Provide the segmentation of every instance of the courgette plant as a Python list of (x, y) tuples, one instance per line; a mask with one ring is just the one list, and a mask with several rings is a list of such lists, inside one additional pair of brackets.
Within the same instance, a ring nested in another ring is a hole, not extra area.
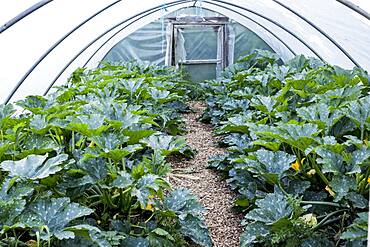
[(173, 68), (153, 66), (134, 62), (117, 65), (105, 64), (94, 70), (79, 69), (74, 72), (66, 85), (58, 87), (48, 97), (30, 96), (13, 104), (0, 105), (0, 246), (172, 246), (185, 246), (192, 241), (204, 247), (212, 245), (208, 230), (202, 218), (202, 208), (195, 197), (183, 189), (174, 190), (165, 177), (172, 170), (165, 157), (173, 154), (191, 156), (193, 151), (187, 146), (185, 139), (177, 135), (184, 133), (183, 123), (180, 113), (190, 110), (186, 107), (187, 91), (181, 74)]
[(241, 246), (365, 246), (367, 226), (365, 222), (368, 214), (370, 174), (370, 149), (368, 141), (370, 132), (370, 116), (369, 75), (361, 69), (346, 70), (315, 59), (298, 56), (283, 64), (276, 54), (270, 54), (265, 51), (256, 51), (225, 70), (222, 78), (203, 84), (207, 94), (207, 108), (202, 117), (203, 121), (212, 123), (215, 129), (215, 133), (223, 137), (221, 144), (227, 147), (227, 154), (210, 159), (210, 167), (223, 171), (227, 175), (230, 186), (241, 194), (235, 203), (246, 215), (242, 223), (246, 228), (240, 239)]

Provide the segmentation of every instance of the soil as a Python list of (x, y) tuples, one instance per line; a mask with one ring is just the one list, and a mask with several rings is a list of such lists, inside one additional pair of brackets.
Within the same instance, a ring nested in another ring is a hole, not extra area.
[(224, 153), (225, 150), (217, 146), (217, 140), (212, 134), (212, 126), (196, 121), (205, 108), (204, 104), (200, 102), (191, 102), (190, 106), (194, 112), (183, 115), (188, 132), (185, 136), (190, 147), (196, 149), (197, 153), (194, 158), (189, 160), (183, 159), (174, 159), (169, 161), (172, 165), (173, 171), (170, 176), (170, 182), (176, 187), (182, 187), (190, 189), (193, 194), (197, 196), (201, 204), (205, 207), (206, 211), (204, 215), (206, 223), (210, 230), (212, 240), (215, 247), (234, 247), (239, 246), (239, 239), (242, 229), (240, 223), (243, 216), (233, 211), (233, 205), (236, 195), (228, 186), (225, 180), (215, 171), (208, 168), (208, 158), (215, 155)]

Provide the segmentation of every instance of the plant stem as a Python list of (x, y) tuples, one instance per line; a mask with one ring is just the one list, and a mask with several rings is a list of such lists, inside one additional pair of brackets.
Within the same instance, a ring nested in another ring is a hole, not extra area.
[(49, 130), (49, 134), (51, 138), (52, 138), (55, 143), (59, 143), (55, 138), (50, 128)]
[(74, 151), (75, 147), (75, 134), (73, 130), (72, 133), (72, 144), (71, 153)]
[(126, 163), (125, 158), (122, 158), (122, 167), (124, 172), (126, 172)]
[(130, 226), (142, 229), (147, 229), (145, 227), (133, 224)]
[(15, 247), (19, 246), (18, 245), (18, 239), (15, 229), (13, 229), (13, 234), (15, 239), (16, 239), (15, 243)]
[(147, 223), (153, 218), (154, 214), (153, 212), (150, 217), (144, 222)]
[(367, 184), (367, 180), (370, 175), (370, 167), (368, 167), (366, 172), (365, 174), (364, 181), (365, 179), (364, 183), (361, 184), (360, 190), (359, 190), (361, 194), (364, 194), (365, 192), (366, 187), (368, 183)]
[(314, 227), (311, 229), (315, 230), (319, 228), (324, 225), (325, 222), (331, 217), (337, 214), (347, 210), (348, 209), (341, 209), (343, 210), (338, 210), (328, 214), (323, 220), (322, 220)]
[(317, 164), (315, 159), (310, 157), (309, 155), (310, 158), (309, 158), (312, 164), (312, 165), (316, 172), (327, 186), (329, 186), (330, 183), (329, 182), (325, 175), (323, 174), (320, 168)]
[(289, 197), (289, 195), (282, 186), (280, 181), (278, 181), (278, 185), (279, 187), (282, 191), (285, 196)]
[(299, 203), (304, 204), (320, 205), (328, 206), (339, 207), (344, 207), (340, 205), (341, 204), (331, 202), (321, 201), (302, 201)]

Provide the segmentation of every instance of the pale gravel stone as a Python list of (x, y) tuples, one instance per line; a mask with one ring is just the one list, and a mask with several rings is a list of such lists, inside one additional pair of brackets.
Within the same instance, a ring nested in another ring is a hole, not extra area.
[[(184, 187), (190, 189), (193, 194), (197, 195), (201, 203), (207, 210), (204, 215), (206, 223), (210, 230), (213, 243), (215, 247), (234, 247), (239, 246), (239, 237), (242, 230), (240, 223), (243, 216), (232, 211), (233, 204), (236, 194), (229, 188), (227, 184), (216, 171), (207, 169), (208, 163), (208, 157), (211, 156), (224, 153), (224, 149), (217, 147), (217, 139), (212, 136), (212, 126), (198, 122), (197, 119), (205, 108), (204, 104), (197, 102), (193, 102), (189, 104), (195, 112), (183, 115), (188, 131), (186, 138), (189, 145), (198, 151), (196, 155), (192, 160), (177, 160), (173, 159), (169, 160), (174, 170), (174, 173), (190, 173), (189, 178), (183, 177), (179, 178), (170, 176), (170, 180), (174, 187)], [(195, 177), (200, 179), (191, 179)]]

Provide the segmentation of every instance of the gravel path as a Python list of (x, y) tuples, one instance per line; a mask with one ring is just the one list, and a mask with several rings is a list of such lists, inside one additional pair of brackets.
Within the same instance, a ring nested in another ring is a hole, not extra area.
[(194, 102), (189, 105), (196, 113), (184, 114), (184, 118), (188, 131), (186, 137), (188, 144), (198, 152), (196, 156), (190, 160), (182, 160), (170, 161), (174, 170), (170, 180), (175, 187), (184, 187), (190, 189), (193, 194), (197, 195), (201, 203), (207, 210), (205, 214), (205, 220), (210, 230), (212, 239), (215, 247), (234, 247), (239, 246), (239, 237), (242, 230), (240, 224), (242, 216), (237, 214), (232, 211), (232, 207), (236, 194), (231, 191), (225, 181), (213, 170), (207, 169), (208, 163), (208, 157), (214, 155), (224, 153), (224, 149), (217, 147), (217, 141), (212, 135), (212, 130), (211, 126), (198, 122), (197, 119), (205, 108), (204, 104), (198, 102)]

